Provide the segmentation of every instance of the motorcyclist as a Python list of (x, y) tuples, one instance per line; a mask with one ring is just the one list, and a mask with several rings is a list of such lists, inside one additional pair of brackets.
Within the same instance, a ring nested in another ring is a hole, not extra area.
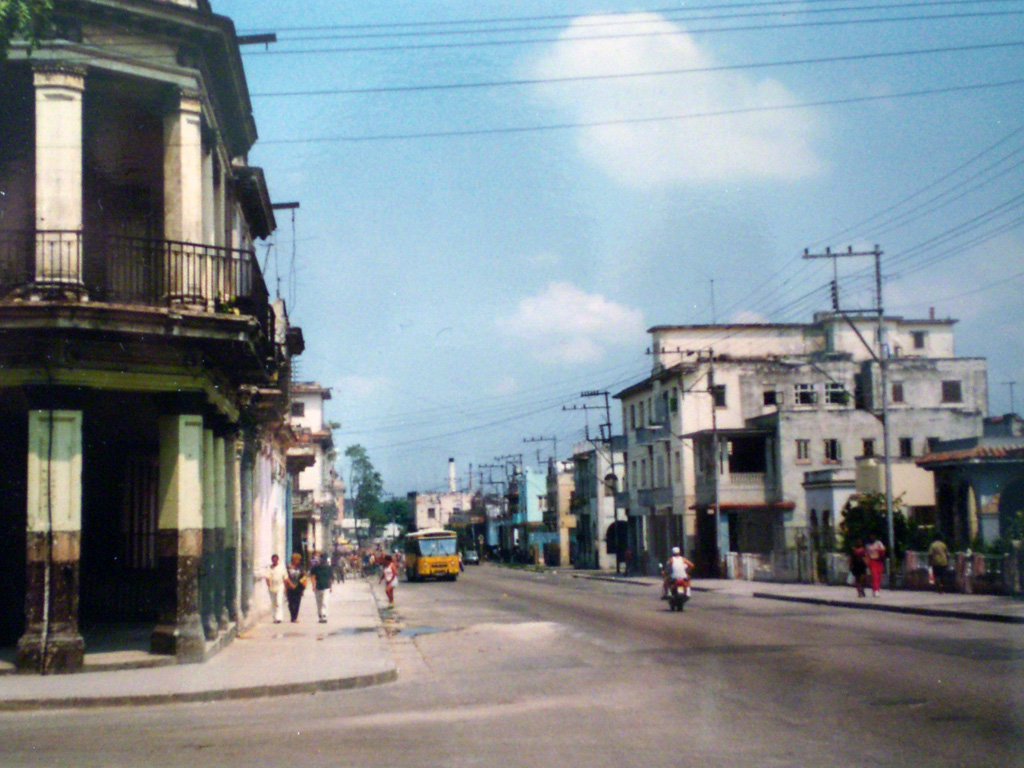
[(688, 598), (690, 594), (689, 577), (689, 571), (694, 567), (694, 563), (683, 556), (679, 547), (673, 547), (671, 551), (672, 556), (669, 561), (665, 570), (664, 589), (664, 593), (667, 595), (673, 584), (682, 581), (685, 585), (685, 594)]

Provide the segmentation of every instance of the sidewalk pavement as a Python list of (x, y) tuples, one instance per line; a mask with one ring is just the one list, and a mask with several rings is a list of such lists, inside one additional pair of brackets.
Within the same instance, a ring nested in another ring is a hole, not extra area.
[[(824, 605), (847, 609), (871, 610), (964, 620), (973, 620), (1017, 624), (1024, 624), (1024, 601), (1012, 597), (911, 590), (883, 590), (878, 598), (871, 597), (859, 598), (853, 587), (752, 581), (729, 579), (694, 579), (692, 588), (696, 592), (705, 591), (737, 597), (747, 597)], [(619, 577), (611, 573), (579, 572), (576, 577), (626, 582), (644, 586), (660, 587), (661, 580), (654, 577)]]
[(140, 652), (87, 653), (85, 670), (77, 674), (45, 676), (0, 673), (0, 711), (141, 705), (251, 698), (363, 687), (397, 680), (397, 669), (386, 639), (375, 595), (370, 582), (354, 578), (335, 585), (328, 597), (328, 623), (317, 622), (315, 600), (309, 590), (303, 599), (298, 623), (274, 623), (267, 617), (242, 632), (222, 650), (204, 664), (165, 664), (140, 668), (136, 664), (154, 660), (152, 655)]

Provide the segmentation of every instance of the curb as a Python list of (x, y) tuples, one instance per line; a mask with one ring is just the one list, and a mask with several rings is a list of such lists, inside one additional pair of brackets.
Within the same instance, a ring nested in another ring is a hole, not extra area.
[(362, 688), (396, 681), (398, 677), (397, 669), (393, 668), (382, 672), (343, 678), (304, 682), (204, 691), (107, 697), (103, 698), (76, 697), (4, 701), (0, 702), (0, 711), (7, 712), (135, 706), (149, 706), (184, 703), (198, 703), (261, 698)]
[(872, 603), (853, 603), (846, 601), (821, 598), (801, 597), (759, 592), (754, 592), (751, 596), (755, 598), (798, 603), (822, 605), (857, 610), (868, 610), (915, 615), (938, 618), (981, 621), (1010, 624), (1024, 624), (1024, 616), (1016, 616), (986, 613), (978, 613), (953, 609), (939, 609), (910, 606), (900, 606)]

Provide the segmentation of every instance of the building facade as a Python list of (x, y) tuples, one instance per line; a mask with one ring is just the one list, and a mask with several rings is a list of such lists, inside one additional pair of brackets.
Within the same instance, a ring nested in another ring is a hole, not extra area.
[(0, 421), (5, 437), (0, 453), (6, 489), (0, 504), (4, 550), (0, 570), (8, 603), (0, 613), (0, 640), (17, 637), (17, 665), (25, 670), (72, 671), (81, 668), (85, 646), (82, 628), (110, 622), (147, 622), (152, 650), (185, 661), (202, 660), (243, 622), (252, 572), (252, 489), (244, 477), (262, 452), (256, 443), (269, 420), (281, 418), (279, 380), (287, 380), (288, 358), (301, 347), (301, 335), (274, 312), (252, 245), (276, 226), (263, 174), (245, 161), (257, 134), (232, 21), (212, 13), (207, 2), (110, 1), (58, 5), (53, 36), (31, 52), (16, 41), (0, 68), (0, 323)]
[[(629, 513), (631, 540), (648, 567), (665, 556), (671, 544), (681, 542), (706, 571), (719, 572), (727, 551), (766, 553), (792, 547), (815, 526), (834, 521), (839, 510), (808, 508), (804, 485), (808, 473), (856, 468), (856, 458), (884, 457), (881, 417), (880, 344), (876, 318), (820, 314), (809, 324), (662, 326), (651, 329), (654, 362), (651, 376), (620, 393), (626, 437), (626, 490), (620, 501)], [(914, 473), (913, 461), (939, 440), (979, 434), (987, 405), (986, 361), (953, 356), (953, 320), (913, 320), (886, 317), (883, 331), (894, 354), (886, 361), (891, 457)]]
[(616, 551), (617, 531), (626, 525), (624, 520), (620, 521), (616, 515), (615, 498), (616, 490), (621, 484), (624, 468), (623, 452), (616, 450), (612, 454), (612, 446), (618, 444), (618, 438), (614, 438), (612, 443), (589, 441), (577, 444), (574, 448), (573, 461), (575, 479), (571, 507), (576, 520), (576, 557), (575, 564), (577, 568), (609, 570), (615, 569), (617, 564)]
[(294, 382), (290, 385), (289, 422), (296, 439), (287, 454), (296, 475), (292, 499), (292, 520), (290, 530), (290, 552), (300, 552), (305, 557), (314, 552), (334, 551), (331, 533), (337, 514), (334, 487), (336, 476), (334, 463), (337, 458), (333, 443), (333, 434), (324, 416), (325, 402), (331, 398), (331, 390), (312, 382)]

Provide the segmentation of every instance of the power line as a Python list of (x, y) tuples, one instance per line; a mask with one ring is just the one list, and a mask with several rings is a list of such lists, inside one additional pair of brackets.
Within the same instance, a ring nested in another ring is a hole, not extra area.
[(451, 83), (292, 91), (281, 91), (252, 94), (252, 98), (265, 98), (337, 95), (361, 95), (473, 89), (627, 79), (774, 68), (872, 60), (998, 49), (1024, 46), (1024, 41), (1010, 41), (1006, 42), (923, 49), (786, 60), (638, 72), (541, 78), (532, 78), (462, 83)]
[(777, 31), (795, 29), (925, 21), (962, 20), (974, 18), (993, 18), (1024, 15), (1024, 11), (1009, 10), (943, 14), (815, 21), (754, 25), (707, 27), (690, 29), (676, 28), (669, 30), (603, 35), (581, 35), (569, 37), (543, 37), (494, 40), (374, 46), (358, 46), (257, 50), (243, 51), (243, 55), (251, 57), (301, 55), (319, 55), (336, 53), (399, 52), (407, 51), (530, 45), (555, 43), (629, 39), (731, 32)]
[(562, 130), (657, 123), (761, 113), (786, 111), (827, 106), (837, 106), (961, 92), (999, 88), (1024, 84), (1024, 78), (1003, 81), (909, 91), (879, 95), (873, 95), (771, 106), (751, 107), (674, 115), (527, 126), (409, 133), (320, 137), (300, 139), (277, 139), (261, 140), (262, 145), (395, 141), (535, 133)]

